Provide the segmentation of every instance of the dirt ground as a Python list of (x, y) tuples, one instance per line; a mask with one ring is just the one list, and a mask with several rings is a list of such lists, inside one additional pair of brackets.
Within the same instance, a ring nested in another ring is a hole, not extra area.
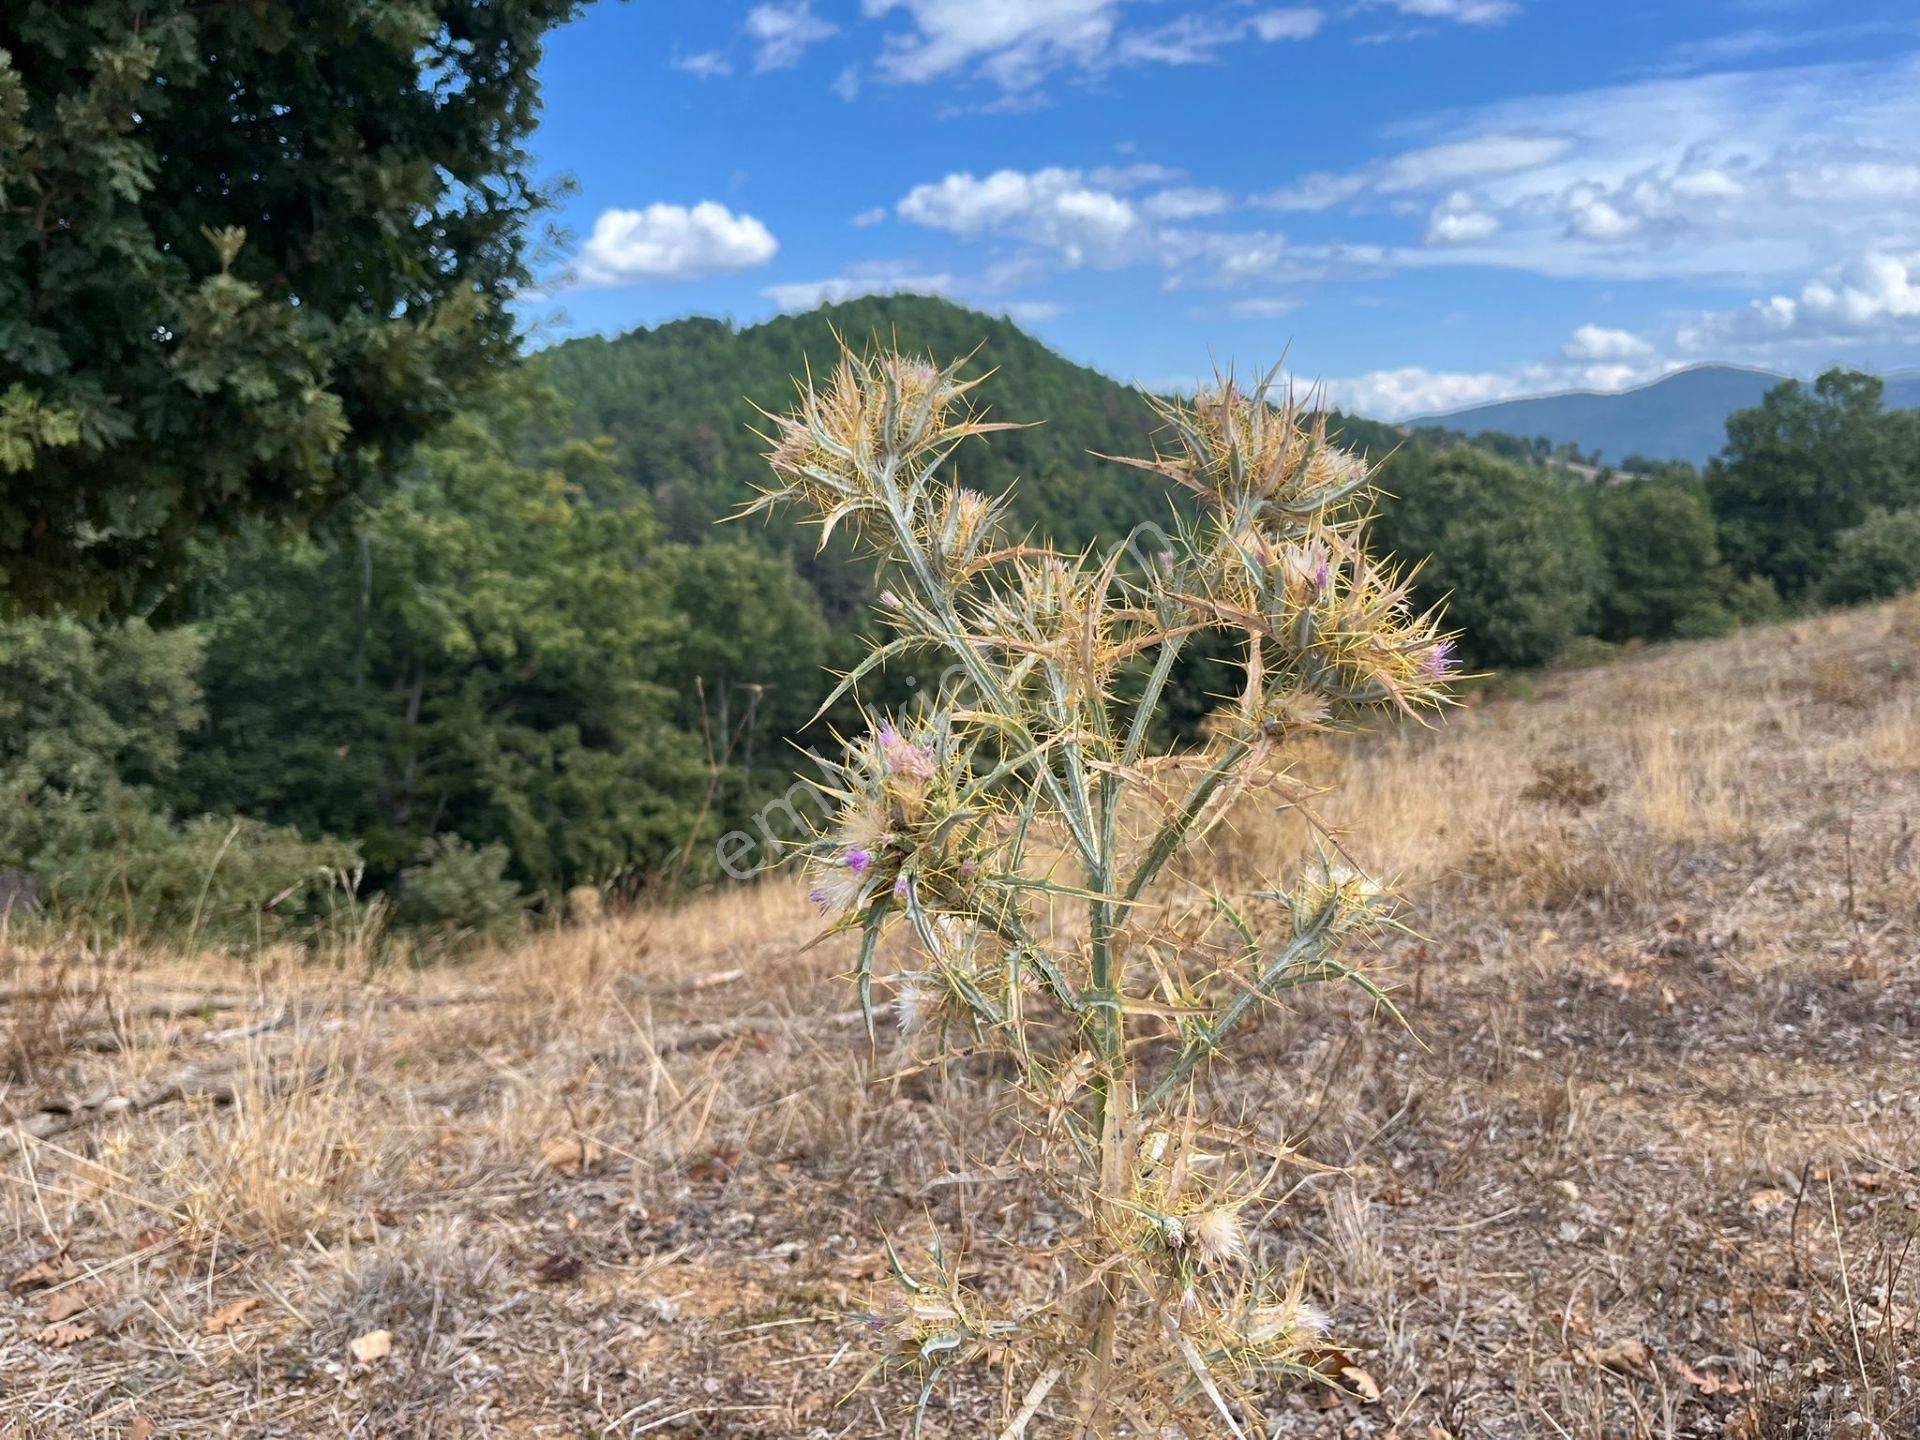
[[(1255, 1241), (1277, 1264), (1301, 1264), (1357, 1374), (1348, 1390), (1273, 1391), (1268, 1433), (1288, 1437), (1728, 1437), (1733, 1440), (1920, 1438), (1920, 839), (1920, 600), (1549, 676), (1534, 695), (1467, 706), (1445, 728), (1345, 744), (1303, 762), (1331, 791), (1318, 803), (1355, 855), (1405, 884), (1416, 930), (1373, 957), (1411, 1023), (1402, 1029), (1351, 992), (1308, 995), (1206, 1081), (1212, 1104), (1311, 1160)], [(905, 1433), (904, 1379), (857, 1386), (871, 1361), (856, 1316), (884, 1273), (880, 1238), (962, 1234), (984, 1285), (1046, 1227), (1045, 1209), (995, 1165), (1009, 1125), (990, 1069), (927, 1069), (903, 1039), (869, 1050), (837, 945), (804, 948), (818, 923), (794, 888), (782, 882), (711, 895), (678, 910), (576, 925), (462, 966), (371, 972), (357, 954), (189, 957), (0, 940), (0, 1434), (27, 1436), (890, 1436)], [(1243, 884), (1300, 848), (1298, 821), (1254, 803), (1218, 844), (1208, 880)], [(1012, 1403), (978, 1366), (932, 1402), (928, 1436), (996, 1436)], [(1070, 1433), (1044, 1412), (1031, 1435)]]

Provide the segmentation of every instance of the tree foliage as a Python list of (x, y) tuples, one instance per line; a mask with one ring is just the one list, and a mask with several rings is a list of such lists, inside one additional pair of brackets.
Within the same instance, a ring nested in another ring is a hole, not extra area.
[(1741, 572), (1765, 576), (1789, 599), (1805, 596), (1818, 585), (1839, 534), (1861, 524), (1873, 508), (1900, 508), (1920, 501), (1920, 414), (1882, 410), (1883, 384), (1876, 376), (1831, 368), (1809, 386), (1791, 380), (1771, 389), (1760, 406), (1730, 416), (1725, 454), (1709, 469), (1708, 486), (1726, 555)]
[(207, 726), (197, 733), (184, 784), (201, 806), (290, 820), (308, 831), (361, 835), (372, 870), (390, 877), (441, 833), (508, 847), (517, 877), (531, 887), (564, 887), (658, 857), (684, 838), (689, 793), (698, 788), (698, 753), (691, 735), (669, 723), (672, 697), (658, 683), (678, 630), (656, 525), (643, 497), (590, 503), (582, 477), (609, 494), (615, 486), (603, 449), (564, 443), (532, 467), (514, 458), (550, 428), (538, 396), (498, 395), (492, 423), (462, 417), (424, 448), (393, 494), (367, 511), (342, 543), (281, 545), (265, 536), (223, 576), (220, 593), (208, 599)]
[(1375, 534), (1382, 547), (1410, 561), (1428, 557), (1416, 580), (1415, 595), (1424, 605), (1446, 600), (1450, 619), (1461, 631), (1462, 652), (1474, 665), (1523, 666), (1549, 661), (1579, 632), (1590, 614), (1600, 565), (1590, 529), (1578, 500), (1555, 471), (1523, 466), (1465, 445), (1431, 452), (1408, 451), (1394, 458), (1381, 483), (1394, 493), (1381, 503)]
[(523, 253), (528, 218), (546, 201), (524, 146), (538, 111), (533, 75), (545, 30), (577, 10), (577, 0), (142, 0), (31, 2), (0, 7), (0, 608), (137, 609), (181, 573), (194, 537), (253, 516), (303, 521), (364, 490), (445, 420), (515, 350), (506, 301), (527, 278)]

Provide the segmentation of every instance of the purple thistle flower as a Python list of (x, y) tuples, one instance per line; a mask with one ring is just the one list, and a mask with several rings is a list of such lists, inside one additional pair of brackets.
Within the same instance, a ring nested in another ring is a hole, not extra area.
[(810, 890), (808, 896), (809, 900), (822, 910), (828, 909), (832, 899), (825, 889), (817, 887)]
[(893, 892), (896, 898), (904, 899), (908, 896), (910, 888), (908, 877), (904, 874), (897, 876), (894, 883)]
[(1436, 643), (1423, 660), (1421, 666), (1421, 672), (1424, 677), (1437, 680), (1444, 678), (1450, 673), (1454, 642), (1450, 639), (1442, 639)]
[(1166, 572), (1170, 572), (1176, 567), (1176, 554), (1171, 550), (1163, 550), (1157, 557), (1159, 567)]
[(1322, 557), (1319, 562), (1314, 575), (1314, 584), (1316, 589), (1323, 590), (1328, 586), (1330, 578), (1330, 564), (1327, 558)]
[(849, 851), (845, 857), (844, 862), (847, 868), (856, 874), (864, 874), (870, 866), (872, 861), (871, 853), (863, 848), (856, 848)]
[(875, 733), (877, 741), (883, 749), (890, 751), (901, 741), (896, 728), (891, 721), (883, 721)]
[(969, 859), (962, 862), (958, 868), (961, 879), (970, 880), (978, 873), (979, 866), (977, 862)]

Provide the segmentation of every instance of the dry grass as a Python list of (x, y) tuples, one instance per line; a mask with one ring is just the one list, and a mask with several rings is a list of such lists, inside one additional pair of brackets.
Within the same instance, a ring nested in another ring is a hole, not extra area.
[[(1315, 1437), (1906, 1437), (1920, 1434), (1920, 1267), (1910, 1257), (1920, 1197), (1920, 603), (1912, 601), (1553, 678), (1536, 701), (1476, 704), (1439, 732), (1409, 731), (1299, 757), (1299, 779), (1338, 783), (1321, 818), (1357, 860), (1408, 884), (1417, 930), (1376, 957), (1415, 1026), (1410, 1036), (1348, 994), (1314, 994), (1271, 1020), (1251, 1053), (1207, 1082), (1255, 1135), (1315, 1160), (1255, 1242), (1279, 1264), (1309, 1260), (1309, 1284), (1380, 1400), (1274, 1391), (1270, 1432)], [(969, 1282), (1005, 1294), (1027, 1285), (1017, 1246), (1055, 1223), (1047, 1201), (1002, 1178), (1011, 1133), (983, 1061), (930, 1073), (892, 1039), (870, 1056), (832, 947), (805, 949), (815, 918), (788, 885), (714, 894), (674, 912), (589, 922), (454, 970), (371, 973), (351, 955), (325, 965), (0, 946), (0, 1106), (30, 1136), (0, 1163), (5, 1278), (53, 1263), (0, 1299), (0, 1435), (217, 1435), (892, 1435), (898, 1398), (884, 1387), (844, 1400), (865, 1363), (852, 1313), (879, 1277), (882, 1228), (910, 1247), (938, 1226), (969, 1237)], [(1194, 882), (1258, 880), (1295, 864), (1313, 831), (1273, 790), (1243, 804)], [(934, 1404), (929, 1434), (990, 1437), (1010, 1401), (982, 1371)], [(363, 1364), (348, 1342), (389, 1330), (393, 1353)], [(247, 1298), (259, 1302), (226, 1328), (208, 1319)]]

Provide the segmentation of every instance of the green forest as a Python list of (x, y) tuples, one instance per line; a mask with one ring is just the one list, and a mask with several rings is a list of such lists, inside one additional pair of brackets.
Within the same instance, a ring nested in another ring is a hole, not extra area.
[[(1011, 495), (1029, 536), (1073, 549), (1122, 543), (1133, 517), (1178, 503), (1104, 456), (1149, 453), (1155, 425), (1146, 397), (1052, 352), (1006, 320), (914, 295), (868, 298), (742, 327), (707, 318), (531, 350), (513, 300), (531, 284), (545, 191), (527, 157), (541, 36), (578, 7), (526, 0), (481, 7), (435, 0), (329, 5), (309, 24), (285, 6), (125, 6), (81, 0), (0, 16), (0, 865), (55, 923), (246, 945), (298, 937), (375, 897), (400, 931), (449, 943), (508, 932), (585, 884), (625, 897), (714, 878), (714, 842), (784, 794), (804, 749), (858, 723), (851, 701), (813, 721), (822, 668), (852, 664), (884, 580), (844, 543), (733, 519), (766, 476), (755, 407), (784, 408), (796, 376), (830, 361), (838, 336), (971, 363), (994, 420), (1044, 423), (969, 442), (954, 461), (973, 487)], [(1725, 449), (1705, 469), (1647, 460), (1599, 470), (1535, 438), (1416, 432), (1336, 413), (1331, 428), (1380, 467), (1376, 542), (1419, 570), (1419, 599), (1445, 598), (1467, 663), (1497, 676), (1896, 593), (1920, 581), (1920, 413), (1884, 410), (1875, 377), (1841, 370), (1782, 386), (1728, 422)], [(1186, 665), (1180, 711), (1196, 727), (1235, 658), (1214, 653)], [(918, 680), (905, 660), (874, 679), (868, 699), (903, 700)]]

